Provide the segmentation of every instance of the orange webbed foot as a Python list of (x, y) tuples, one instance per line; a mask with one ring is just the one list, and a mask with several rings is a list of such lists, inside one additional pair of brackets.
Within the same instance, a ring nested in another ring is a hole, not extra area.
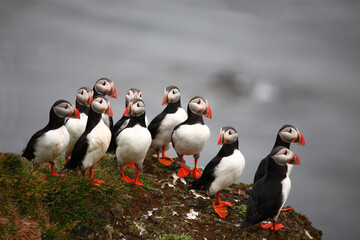
[(126, 176), (123, 176), (122, 179), (123, 181), (129, 183), (133, 182), (134, 181), (130, 178)]
[(196, 168), (194, 168), (191, 172), (194, 178), (196, 178), (196, 179), (201, 177), (202, 173), (201, 171)]
[(177, 175), (181, 178), (185, 178), (190, 173), (190, 169), (189, 169), (185, 167), (181, 167)]
[(172, 161), (168, 160), (164, 158), (160, 158), (159, 161), (161, 163), (167, 166), (171, 166), (172, 165)]
[(293, 210), (293, 208), (291, 207), (287, 208), (285, 208), (281, 209), (281, 212), (287, 212), (291, 210)]
[(217, 205), (213, 207), (216, 212), (221, 218), (225, 218), (227, 216), (228, 212), (226, 209), (227, 208), (223, 205)]

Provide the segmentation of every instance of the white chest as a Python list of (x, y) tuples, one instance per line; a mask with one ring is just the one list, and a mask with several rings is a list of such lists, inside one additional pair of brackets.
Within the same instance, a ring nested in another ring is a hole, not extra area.
[(176, 126), (181, 123), (187, 119), (187, 114), (184, 109), (180, 108), (179, 108), (177, 112), (171, 114), (167, 114), (160, 124), (157, 135), (156, 136), (153, 140), (153, 145), (157, 147), (161, 147), (167, 144), (171, 141), (171, 134)]
[(245, 159), (243, 155), (239, 150), (235, 150), (233, 154), (229, 156), (223, 158), (219, 164), (215, 167), (214, 172), (215, 178), (213, 182), (210, 186), (209, 191), (210, 195), (212, 195), (220, 191), (234, 183), (234, 182), (240, 178), (245, 167)]
[(173, 134), (172, 137), (173, 146), (178, 154), (190, 155), (199, 154), (204, 147), (210, 136), (210, 129), (206, 125), (200, 124), (196, 124), (192, 125), (183, 125), (176, 129)]
[(33, 159), (33, 163), (35, 166), (41, 163), (45, 162), (49, 162), (56, 159), (65, 149), (69, 142), (69, 134), (65, 126), (60, 127), (60, 128), (46, 132), (44, 135), (39, 138), (35, 146), (35, 158)]
[(116, 152), (116, 156), (119, 164), (128, 163), (134, 163), (138, 162), (143, 161), (151, 143), (151, 135), (148, 129), (140, 126), (136, 125), (133, 127), (124, 129), (118, 136), (116, 139), (117, 147)]
[(92, 129), (92, 131), (87, 135), (86, 139), (88, 140), (88, 148), (85, 156), (83, 160), (82, 165), (83, 169), (86, 169), (92, 166), (103, 157), (107, 150), (109, 146), (111, 138), (111, 133), (109, 129), (102, 120)]

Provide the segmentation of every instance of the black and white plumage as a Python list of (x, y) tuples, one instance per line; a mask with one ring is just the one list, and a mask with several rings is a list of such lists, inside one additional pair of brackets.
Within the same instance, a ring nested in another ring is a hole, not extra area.
[[(116, 98), (117, 96), (117, 92), (114, 85), (113, 81), (107, 78), (99, 78), (101, 79), (97, 80), (93, 88), (93, 96), (94, 98), (98, 96), (108, 96), (112, 98)], [(110, 130), (113, 126), (113, 121), (112, 116), (108, 116), (104, 114), (103, 113), (102, 118), (104, 122), (109, 128)]]
[[(127, 126), (122, 130), (119, 133), (116, 137), (117, 148), (116, 149), (116, 156), (119, 167), (120, 166), (123, 177), (122, 180), (126, 182), (133, 182), (138, 185), (143, 185), (138, 179), (140, 171), (142, 168), (144, 159), (149, 148), (151, 143), (151, 135), (149, 131), (146, 127), (145, 120), (145, 106), (144, 102), (140, 99), (132, 99), (129, 104), (124, 113), (126, 116), (130, 116), (130, 120)], [(124, 175), (123, 166), (126, 164), (135, 164), (137, 171), (136, 178), (133, 180), (128, 177)]]
[[(189, 189), (203, 190), (208, 192), (208, 193), (211, 198), (213, 207), (220, 217), (224, 218), (227, 214), (227, 211), (224, 205), (232, 207), (232, 203), (220, 201), (220, 197), (219, 192), (233, 184), (241, 175), (245, 166), (245, 159), (243, 155), (239, 150), (238, 134), (233, 127), (224, 127), (219, 131), (221, 132), (219, 137), (218, 144), (224, 144), (218, 153), (206, 166), (201, 177), (196, 180), (190, 185)], [(219, 205), (216, 206), (214, 202), (215, 195), (217, 195), (217, 200)]]
[[(123, 113), (123, 115), (116, 123), (111, 129), (112, 136), (110, 145), (108, 151), (108, 152), (112, 152), (115, 151), (116, 147), (116, 137), (119, 133), (120, 131), (126, 127), (129, 122), (130, 118), (130, 116), (125, 116)], [(126, 96), (125, 97), (125, 109), (126, 109), (132, 99), (142, 99), (142, 93), (139, 89), (135, 88), (130, 88), (127, 92)], [(146, 121), (146, 116), (145, 119)]]
[[(170, 166), (174, 160), (171, 158), (165, 155), (166, 147), (171, 141), (171, 135), (175, 127), (179, 124), (183, 122), (187, 119), (187, 114), (185, 110), (181, 107), (181, 96), (179, 88), (175, 86), (170, 86), (164, 89), (164, 93), (165, 92), (162, 104), (163, 105), (167, 104), (166, 108), (151, 121), (148, 127), (152, 137), (152, 143), (148, 153), (153, 151), (152, 147), (156, 153), (158, 161), (168, 166)], [(162, 158), (160, 158), (160, 151), (162, 151)]]
[(65, 149), (69, 143), (70, 136), (64, 124), (66, 117), (75, 118), (80, 118), (80, 114), (76, 107), (71, 104), (65, 100), (57, 100), (53, 105), (50, 110), (49, 121), (47, 125), (42, 129), (36, 132), (30, 139), (24, 151), (23, 152), (22, 156), (31, 161), (36, 168), (40, 163), (49, 162), (51, 165), (51, 176), (59, 176), (59, 174), (55, 174), (54, 169), (55, 160)]
[(93, 91), (89, 88), (85, 87), (81, 87), (77, 92), (76, 99), (76, 108), (79, 110), (80, 114), (80, 119), (69, 118), (65, 123), (65, 125), (70, 135), (70, 140), (68, 146), (66, 147), (65, 154), (65, 159), (67, 163), (68, 159), (71, 155), (73, 149), (76, 142), (85, 130), (86, 124), (87, 122), (90, 105), (93, 99)]
[(85, 172), (88, 168), (90, 172), (90, 178), (96, 183), (103, 182), (101, 181), (92, 179), (93, 177), (93, 166), (103, 157), (106, 152), (110, 143), (111, 135), (110, 129), (108, 128), (102, 120), (102, 114), (112, 116), (113, 112), (112, 108), (109, 101), (103, 96), (99, 96), (94, 98), (92, 102), (90, 107), (88, 119), (85, 130), (78, 140), (75, 145), (70, 159), (65, 165), (64, 169), (74, 169), (79, 167), (85, 176)]
[(270, 229), (276, 231), (282, 228), (286, 228), (281, 224), (277, 224), (276, 222), (282, 207), (287, 199), (291, 188), (291, 182), (289, 177), (287, 174), (287, 164), (301, 164), (298, 156), (287, 148), (279, 145), (278, 147), (274, 148), (269, 155), (269, 159), (266, 175), (259, 180), (254, 184), (247, 205), (247, 210), (245, 220), (241, 223), (240, 228), (244, 228), (259, 223), (268, 219), (272, 220), (273, 224), (267, 224), (265, 225), (261, 224), (261, 228), (266, 229)]
[(194, 168), (191, 172), (195, 178), (199, 178), (201, 176), (201, 172), (197, 168), (197, 162), (201, 152), (204, 147), (210, 136), (210, 129), (205, 125), (203, 120), (203, 116), (210, 118), (212, 118), (212, 112), (210, 107), (206, 99), (199, 96), (194, 96), (190, 101), (188, 105), (187, 112), (188, 117), (185, 121), (175, 127), (172, 133), (171, 137), (171, 141), (174, 148), (181, 161), (181, 167), (178, 173), (178, 177), (186, 177), (190, 173), (189, 169), (183, 166), (183, 155), (194, 155), (195, 164)]
[[(303, 136), (298, 129), (294, 126), (289, 124), (285, 124), (285, 125), (281, 127), (277, 134), (277, 136), (273, 149), (279, 146), (282, 146), (287, 148), (290, 149), (290, 145), (292, 142), (299, 145), (305, 145), (305, 140)], [(269, 156), (268, 156), (262, 160), (259, 165), (254, 177), (254, 183), (261, 179), (266, 173), (269, 160)], [(291, 165), (287, 165), (288, 167), (287, 173), (289, 176), (293, 166)]]

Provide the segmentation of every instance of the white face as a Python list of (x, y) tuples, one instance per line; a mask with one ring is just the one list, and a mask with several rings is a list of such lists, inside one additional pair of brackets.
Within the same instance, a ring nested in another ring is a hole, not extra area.
[[(168, 93), (167, 100), (168, 98), (168, 103), (170, 103), (177, 102), (180, 98), (181, 95), (179, 89), (175, 88), (172, 88)], [(166, 93), (166, 88), (165, 90), (165, 95)]]
[(95, 84), (95, 90), (99, 93), (103, 95), (108, 95), (113, 91), (111, 91), (112, 89), (112, 85), (108, 80), (103, 78), (104, 79), (99, 79)]
[(90, 106), (92, 97), (92, 90), (89, 91), (83, 88), (80, 88), (77, 93), (76, 98), (77, 102), (82, 105), (84, 105), (88, 107)]
[(238, 135), (237, 133), (234, 129), (230, 128), (226, 130), (223, 127), (220, 131), (220, 133), (224, 131), (225, 130), (224, 134), (223, 132), (222, 143), (225, 144), (229, 144), (233, 143), (238, 139)]
[(292, 159), (294, 158), (294, 156), (293, 152), (286, 148), (281, 148), (280, 150), (275, 153), (271, 156), (279, 165), (283, 165), (287, 163)]
[(110, 107), (110, 103), (105, 98), (101, 97), (98, 97), (94, 99), (91, 104), (91, 108), (96, 112), (100, 114), (105, 113)]
[(132, 99), (137, 98), (142, 99), (142, 92), (140, 90), (136, 89), (129, 89), (125, 97), (126, 99), (126, 107)]
[(207, 109), (207, 104), (203, 98), (197, 97), (190, 101), (189, 106), (190, 110), (194, 113), (200, 115), (204, 115), (204, 112), (206, 115)]
[(131, 116), (142, 116), (140, 115), (144, 114), (145, 110), (145, 105), (143, 101), (137, 101), (131, 105), (131, 111), (130, 109), (131, 113), (130, 112)]
[(68, 117), (75, 111), (74, 106), (67, 102), (61, 102), (53, 107), (54, 111), (56, 115), (63, 118)]
[(294, 142), (298, 137), (298, 132), (294, 127), (288, 126), (290, 127), (286, 127), (279, 132), (279, 135), (282, 140), (286, 142)]

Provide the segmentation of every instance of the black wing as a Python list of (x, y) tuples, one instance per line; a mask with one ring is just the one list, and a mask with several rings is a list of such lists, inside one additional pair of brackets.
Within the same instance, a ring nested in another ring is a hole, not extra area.
[(189, 187), (189, 189), (205, 190), (206, 191), (208, 190), (211, 184), (214, 180), (215, 179), (214, 172), (215, 167), (219, 164), (222, 158), (218, 153), (206, 166), (203, 172), (201, 177), (197, 179), (193, 182), (191, 184)]
[(79, 166), (81, 166), (82, 161), (87, 151), (88, 147), (88, 145), (87, 134), (83, 134), (78, 140), (75, 144), (74, 147), (71, 157), (64, 167), (66, 169), (74, 169)]
[(167, 113), (164, 111), (163, 111), (155, 117), (150, 123), (148, 127), (149, 132), (150, 131), (152, 138), (153, 139), (155, 138), (158, 131), (159, 125), (160, 127), (161, 122), (165, 117)]
[(124, 122), (130, 118), (123, 115), (121, 119), (111, 128), (111, 135), (112, 133), (110, 144), (108, 149), (107, 152), (111, 152), (116, 150), (117, 145), (116, 142), (116, 138), (122, 129), (123, 129), (127, 126), (123, 126)]
[(35, 133), (30, 139), (26, 147), (23, 151), (23, 152), (22, 156), (29, 160), (30, 161), (35, 158), (35, 153), (34, 155), (35, 149), (35, 145), (40, 137), (46, 132), (46, 129), (44, 128)]
[(261, 178), (265, 176), (268, 170), (269, 158), (269, 156), (268, 156), (264, 158), (260, 163), (254, 177), (253, 183), (255, 183), (261, 179)]

